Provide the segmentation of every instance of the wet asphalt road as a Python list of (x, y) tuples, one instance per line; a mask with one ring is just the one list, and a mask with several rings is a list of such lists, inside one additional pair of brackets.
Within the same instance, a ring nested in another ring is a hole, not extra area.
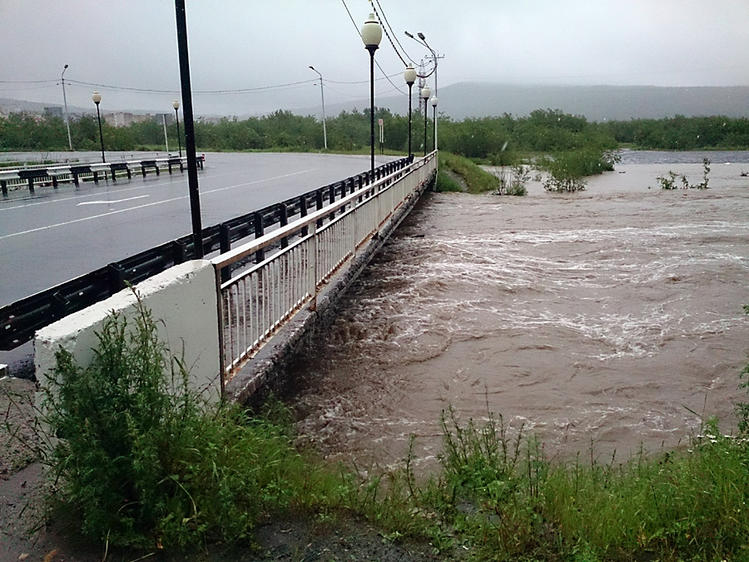
[[(38, 187), (32, 196), (25, 187), (0, 198), (0, 306), (4, 305), (156, 245), (189, 233), (191, 229), (187, 174), (162, 172), (161, 176), (149, 175), (145, 179), (134, 175), (132, 180), (123, 179), (84, 183), (77, 188), (70, 184), (61, 184), (57, 190), (47, 187)], [(368, 156), (332, 155), (287, 153), (207, 153), (205, 169), (199, 172), (202, 225), (206, 227), (369, 169)], [(107, 161), (153, 157), (153, 152), (141, 156), (137, 153), (117, 154), (111, 153)], [(9, 355), (0, 351), (0, 363), (10, 363)], [(47, 158), (58, 159), (51, 153)]]

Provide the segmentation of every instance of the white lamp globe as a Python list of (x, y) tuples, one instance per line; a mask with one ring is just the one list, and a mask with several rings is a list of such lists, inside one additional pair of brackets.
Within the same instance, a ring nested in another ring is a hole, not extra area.
[(378, 47), (382, 37), (382, 30), (376, 18), (374, 13), (370, 13), (368, 18), (363, 25), (361, 29), (361, 36), (364, 43), (367, 48), (376, 48)]

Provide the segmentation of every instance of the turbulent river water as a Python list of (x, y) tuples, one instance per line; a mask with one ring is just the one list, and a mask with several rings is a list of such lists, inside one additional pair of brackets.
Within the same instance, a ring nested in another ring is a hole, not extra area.
[(749, 321), (741, 307), (749, 302), (749, 177), (742, 177), (749, 154), (713, 153), (709, 190), (662, 191), (654, 178), (672, 170), (697, 183), (702, 176), (701, 154), (630, 153), (613, 173), (590, 179), (586, 192), (561, 195), (549, 194), (533, 183), (526, 197), (428, 193), (348, 293), (333, 324), (296, 363), (302, 385), (295, 399), (300, 431), (326, 455), (365, 464), (389, 465), (403, 458), (413, 433), (419, 462), (431, 462), (441, 449), (440, 412), (451, 405), (462, 419), (485, 419), (489, 411), (500, 414), (515, 430), (521, 426), (541, 439), (549, 456), (568, 457), (578, 452), (625, 457), (642, 447), (649, 451), (681, 444), (700, 426), (700, 416), (718, 415), (728, 430), (734, 424), (733, 403), (741, 397), (737, 375), (749, 359)]

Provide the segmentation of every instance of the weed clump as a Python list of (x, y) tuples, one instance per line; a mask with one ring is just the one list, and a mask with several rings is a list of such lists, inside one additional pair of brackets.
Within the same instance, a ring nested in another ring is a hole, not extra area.
[[(55, 370), (49, 374), (44, 400), (45, 422), (59, 440), (47, 460), (56, 483), (52, 501), (78, 518), (83, 535), (109, 545), (155, 548), (183, 547), (210, 541), (232, 541), (245, 538), (259, 520), (280, 509), (306, 501), (305, 489), (309, 482), (317, 482), (318, 492), (327, 476), (304, 460), (293, 447), (289, 430), (263, 419), (248, 420), (241, 408), (223, 403), (209, 403), (188, 385), (188, 373), (180, 360), (171, 358), (160, 341), (150, 312), (140, 303), (133, 325), (121, 314), (111, 313), (98, 336), (99, 343), (90, 366), (78, 366), (69, 352), (59, 349)], [(336, 496), (335, 491), (327, 491), (327, 502)]]

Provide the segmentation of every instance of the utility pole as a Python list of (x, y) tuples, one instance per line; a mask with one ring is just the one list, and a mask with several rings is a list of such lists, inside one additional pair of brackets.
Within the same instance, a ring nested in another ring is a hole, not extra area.
[(167, 134), (166, 115), (167, 114), (162, 114), (162, 118), (163, 126), (165, 141), (165, 148), (167, 155), (168, 158), (169, 156), (168, 138)]
[(319, 75), (320, 83), (321, 94), (322, 106), (322, 119), (323, 125), (324, 147), (326, 151), (328, 148), (327, 142), (326, 123), (326, 119), (324, 98), (323, 79), (322, 74), (316, 69), (310, 65), (308, 67)]
[[(435, 100), (438, 96), (438, 84), (437, 75), (438, 59), (444, 59), (446, 55), (440, 55), (430, 49), (432, 55), (428, 57), (432, 59), (434, 66), (434, 94)], [(437, 141), (438, 129), (436, 111), (436, 103), (434, 106), (434, 115), (433, 119), (434, 133), (434, 140), (433, 138), (434, 149), (437, 150)]]
[(61, 81), (63, 94), (64, 104), (64, 118), (67, 131), (67, 135), (69, 144), (69, 150), (72, 151), (72, 142), (70, 130), (67, 104), (65, 86), (64, 78), (64, 74), (69, 65), (65, 63), (61, 76)]

